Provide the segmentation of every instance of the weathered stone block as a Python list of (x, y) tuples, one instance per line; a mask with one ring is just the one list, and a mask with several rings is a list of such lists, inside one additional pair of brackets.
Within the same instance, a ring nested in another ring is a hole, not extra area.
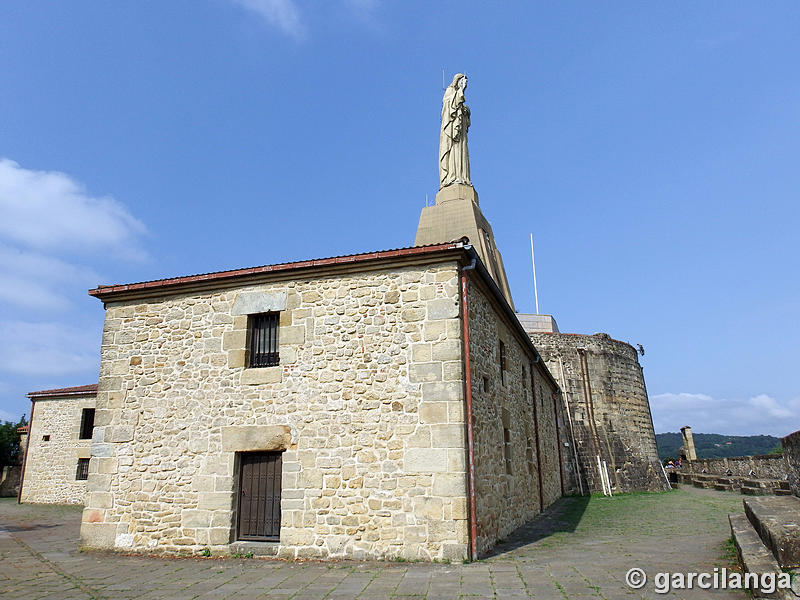
[(432, 446), (436, 448), (465, 448), (465, 434), (463, 424), (448, 424), (446, 425), (433, 425), (431, 428)]
[(406, 451), (404, 459), (405, 469), (406, 472), (426, 472), (430, 473), (437, 472), (445, 472), (447, 469), (447, 451), (443, 449), (413, 448)]
[(242, 368), (246, 366), (246, 361), (247, 351), (244, 349), (234, 349), (227, 352), (228, 359), (227, 363), (229, 368), (233, 369), (236, 368)]
[(459, 360), (462, 356), (462, 346), (460, 340), (444, 340), (446, 341), (434, 342), (432, 345), (432, 360), (437, 361), (442, 361)]
[(435, 320), (455, 318), (459, 316), (459, 305), (457, 300), (446, 298), (448, 299), (436, 299), (428, 301), (427, 304), (428, 320)]
[(91, 492), (89, 495), (88, 505), (96, 509), (104, 509), (113, 508), (113, 495), (109, 492)]
[(230, 350), (245, 349), (247, 333), (243, 330), (235, 330), (231, 331), (227, 331), (223, 333), (222, 342), (222, 350)]
[(289, 344), (305, 344), (306, 330), (305, 326), (299, 325), (284, 327), (280, 327), (278, 335), (279, 343), (281, 346)]
[(116, 536), (116, 523), (100, 523), (84, 522), (81, 527), (81, 541), (84, 546), (97, 549), (109, 549), (114, 548)]
[(232, 452), (241, 451), (275, 451), (286, 450), (291, 444), (291, 430), (289, 426), (283, 425), (276, 425), (272, 426), (222, 426), (222, 447), (224, 451)]
[(181, 526), (187, 528), (205, 528), (210, 526), (213, 512), (206, 510), (199, 510), (185, 509), (181, 511)]
[(132, 440), (134, 435), (134, 427), (131, 425), (117, 425), (109, 428), (110, 432), (109, 441), (114, 443), (127, 442)]
[(459, 473), (455, 474), (449, 473), (435, 473), (433, 483), (433, 494), (439, 496), (458, 496), (466, 494), (466, 477), (464, 473)]
[(228, 492), (200, 492), (198, 500), (198, 510), (205, 510), (214, 511), (219, 510), (231, 510), (232, 506), (232, 493)]
[(212, 528), (208, 530), (209, 540), (209, 544), (213, 546), (220, 545), (225, 545), (231, 542), (231, 528)]
[(425, 402), (432, 401), (461, 401), (463, 397), (463, 384), (461, 381), (455, 382), (437, 382), (423, 383), (422, 391)]
[(419, 408), (419, 417), (421, 423), (432, 424), (440, 424), (448, 422), (448, 402), (432, 402), (424, 401)]
[(249, 368), (242, 371), (241, 380), (242, 385), (260, 385), (274, 383), (280, 383), (282, 380), (282, 369), (279, 365), (275, 367), (253, 368)]
[(287, 291), (282, 291), (272, 292), (255, 291), (251, 292), (240, 292), (237, 296), (230, 314), (235, 316), (255, 314), (278, 311), (284, 311), (287, 307)]
[(437, 381), (441, 381), (442, 377), (442, 365), (438, 362), (434, 362), (430, 363), (422, 363), (409, 365), (409, 379), (412, 383), (416, 383)]

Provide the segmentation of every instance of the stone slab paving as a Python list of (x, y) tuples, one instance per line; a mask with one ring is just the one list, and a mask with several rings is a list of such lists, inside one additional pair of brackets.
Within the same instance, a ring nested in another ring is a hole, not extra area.
[[(287, 563), (273, 560), (194, 558), (169, 559), (86, 552), (77, 550), (80, 507), (17, 505), (13, 499), (0, 499), (0, 598), (34, 600), (134, 600), (287, 600), (480, 599), (626, 600), (659, 598), (686, 599), (715, 598), (745, 600), (747, 596), (741, 591), (677, 590), (657, 595), (651, 579), (658, 572), (701, 572), (731, 566), (723, 554), (730, 534), (726, 514), (742, 511), (740, 494), (690, 488), (659, 494), (626, 495), (608, 499), (602, 497), (562, 499), (544, 515), (500, 542), (494, 554), (472, 564), (435, 564), (388, 562)], [(643, 569), (650, 578), (642, 590), (631, 590), (625, 583), (626, 572), (634, 566)]]

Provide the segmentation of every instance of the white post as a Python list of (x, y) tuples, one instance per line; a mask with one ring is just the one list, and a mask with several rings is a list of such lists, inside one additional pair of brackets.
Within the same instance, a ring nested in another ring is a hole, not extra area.
[(604, 496), (607, 496), (605, 481), (602, 468), (601, 460), (599, 455), (596, 456), (598, 469), (598, 474), (601, 480), (602, 489)]
[(535, 264), (534, 249), (533, 235), (531, 232), (530, 237), (531, 247), (532, 263), (533, 275), (535, 298), (536, 312), (537, 316), (539, 314), (538, 294), (536, 274)]
[(608, 490), (608, 494), (611, 498), (613, 495), (611, 490), (610, 479), (609, 474), (608, 473), (606, 461), (602, 462), (605, 475), (606, 483)]

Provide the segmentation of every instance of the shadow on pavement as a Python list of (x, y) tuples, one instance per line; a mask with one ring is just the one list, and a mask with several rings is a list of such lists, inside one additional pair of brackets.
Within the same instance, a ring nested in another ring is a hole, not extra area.
[(533, 520), (515, 530), (502, 540), (498, 540), (497, 545), (481, 558), (489, 558), (502, 555), (560, 532), (570, 532), (574, 531), (592, 497), (588, 496), (574, 496), (561, 498)]

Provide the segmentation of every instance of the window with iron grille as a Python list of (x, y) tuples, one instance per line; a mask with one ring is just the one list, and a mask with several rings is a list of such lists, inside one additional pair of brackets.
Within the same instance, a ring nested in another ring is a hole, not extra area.
[(278, 339), (279, 315), (278, 311), (249, 316), (249, 368), (277, 366), (279, 362)]
[(93, 408), (84, 408), (82, 411), (80, 431), (80, 439), (91, 439), (94, 427), (95, 409)]
[(89, 458), (79, 458), (78, 460), (76, 474), (76, 480), (87, 480), (89, 471)]

